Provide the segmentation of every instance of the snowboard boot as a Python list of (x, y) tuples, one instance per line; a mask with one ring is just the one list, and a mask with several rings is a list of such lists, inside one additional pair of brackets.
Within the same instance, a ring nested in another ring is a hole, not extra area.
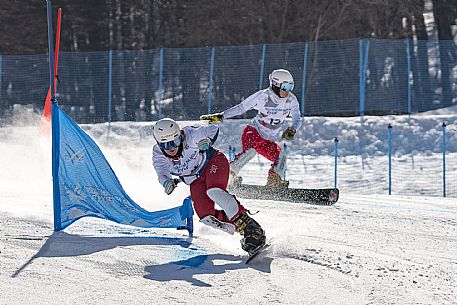
[(258, 249), (264, 245), (265, 245), (266, 239), (264, 231), (258, 223), (248, 215), (246, 211), (239, 214), (233, 221), (235, 225), (237, 232), (243, 235), (243, 237), (241, 240), (241, 245), (242, 249), (250, 254), (254, 253)]
[(283, 180), (279, 174), (278, 174), (271, 168), (268, 173), (266, 187), (273, 188), (288, 188), (289, 184), (289, 181), (287, 180)]

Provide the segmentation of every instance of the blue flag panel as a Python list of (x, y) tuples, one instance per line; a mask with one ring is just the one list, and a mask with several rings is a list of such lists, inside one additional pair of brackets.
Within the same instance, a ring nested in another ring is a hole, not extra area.
[(97, 145), (58, 105), (54, 104), (52, 108), (53, 138), (53, 151), (54, 209), (54, 224), (55, 230), (62, 230), (80, 218), (90, 216), (110, 220), (118, 223), (141, 227), (172, 228), (187, 227), (186, 220), (191, 220), (193, 214), (192, 203), (189, 197), (185, 199), (182, 206), (160, 211), (149, 212), (139, 206), (126, 194), (114, 172), (101, 151)]

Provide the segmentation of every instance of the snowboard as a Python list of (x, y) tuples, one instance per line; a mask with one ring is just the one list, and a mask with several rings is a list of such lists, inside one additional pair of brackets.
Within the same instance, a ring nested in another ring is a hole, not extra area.
[(271, 245), (269, 242), (268, 242), (254, 252), (250, 254), (248, 258), (246, 259), (245, 263), (248, 264), (254, 259), (261, 253)]
[(285, 201), (297, 203), (303, 203), (319, 205), (333, 205), (339, 200), (339, 192), (338, 188), (307, 189), (297, 188), (272, 188), (261, 185), (239, 184), (233, 184), (228, 187), (230, 193), (241, 198), (249, 199), (272, 200)]

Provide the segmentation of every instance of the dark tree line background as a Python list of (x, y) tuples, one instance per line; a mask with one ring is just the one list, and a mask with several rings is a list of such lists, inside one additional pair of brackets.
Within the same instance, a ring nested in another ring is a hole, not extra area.
[[(236, 0), (230, 1), (208, 0), (176, 1), (156, 0), (52, 0), (55, 27), (57, 7), (62, 7), (63, 13), (60, 52), (74, 52), (120, 50), (151, 50), (146, 57), (150, 65), (157, 61), (157, 48), (188, 48), (212, 46), (233, 46), (303, 42), (310, 42), (310, 54), (316, 53), (317, 46), (313, 51), (314, 42), (358, 38), (400, 39), (407, 38), (423, 40), (430, 40), (430, 31), (423, 13), (431, 13), (434, 18), (434, 25), (439, 40), (453, 40), (455, 35), (457, 14), (457, 0), (279, 0), (275, 1), (259, 0)], [(11, 1), (0, 1), (0, 55), (47, 54), (46, 0)], [(154, 108), (154, 93), (148, 84), (137, 83), (121, 92), (113, 92), (114, 98), (120, 100), (132, 97), (133, 104), (125, 110), (125, 116), (118, 119), (134, 119), (139, 99), (144, 98), (147, 108)], [(178, 69), (174, 72), (196, 82), (185, 86), (197, 88), (204, 72), (199, 70), (192, 52), (175, 55), (182, 62), (189, 62), (189, 68), (169, 67)], [(434, 98), (430, 83), (427, 63), (413, 62), (413, 70), (421, 85), (415, 89), (416, 96), (427, 96), (426, 102)], [(102, 84), (97, 88), (95, 75), (86, 88), (79, 84), (81, 96), (74, 98), (82, 101), (97, 97), (97, 90), (106, 91)], [(147, 73), (133, 57), (128, 65), (120, 65), (118, 73), (131, 78)], [(441, 49), (439, 54), (441, 63), (455, 62), (455, 48)], [(445, 80), (441, 86), (445, 99), (452, 99), (452, 84)], [(427, 48), (418, 44), (417, 57), (427, 58)], [(312, 71), (322, 67), (316, 56), (308, 69)], [(85, 65), (79, 64), (81, 70), (87, 69), (91, 65), (90, 60), (99, 61), (93, 57), (87, 57)], [(442, 79), (450, 80), (451, 69), (441, 69)], [(222, 90), (233, 91), (237, 84), (229, 85), (227, 76)], [(233, 96), (219, 92), (216, 100), (233, 99)], [(195, 92), (187, 100), (203, 99), (201, 93)], [(308, 81), (311, 85), (319, 83), (311, 72)], [(106, 106), (96, 110), (106, 119)], [(370, 57), (370, 66), (383, 68)], [(373, 92), (383, 89), (371, 82)], [(376, 69), (371, 68), (373, 78), (377, 78)], [(347, 93), (346, 98), (351, 101), (356, 97)], [(129, 54), (120, 54), (120, 60), (124, 60)], [(346, 65), (343, 58), (336, 64)], [(89, 75), (89, 71), (81, 71), (82, 75)], [(148, 111), (145, 119), (152, 119)], [(217, 75), (223, 75), (229, 72), (222, 71)], [(177, 102), (173, 109), (179, 111)], [(253, 81), (252, 90), (258, 85)], [(167, 84), (172, 89), (174, 84)], [(354, 79), (357, 88), (358, 80)], [(225, 107), (221, 101), (221, 108)]]
[[(419, 39), (427, 39), (424, 17), (425, 8), (431, 4), (440, 39), (453, 39), (452, 26), (456, 24), (457, 12), (457, 0), (279, 0), (275, 1), (261, 0), (233, 0), (229, 1), (209, 0), (180, 1), (176, 0), (52, 0), (53, 8), (62, 7), (63, 14), (61, 51), (92, 51), (113, 50), (196, 47), (226, 45), (242, 45), (266, 43), (278, 43), (344, 39), (364, 37), (369, 38), (390, 38), (394, 39), (410, 37), (415, 33)], [(47, 52), (46, 29), (46, 0), (11, 1), (0, 1), (0, 53), (4, 55), (11, 54), (33, 54)]]

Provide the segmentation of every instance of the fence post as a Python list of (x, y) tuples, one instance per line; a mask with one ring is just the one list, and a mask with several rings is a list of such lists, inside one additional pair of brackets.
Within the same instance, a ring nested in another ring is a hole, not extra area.
[(112, 50), (109, 50), (108, 57), (108, 84), (108, 127), (106, 141), (107, 139), (107, 145), (109, 145), (110, 131), (111, 127), (112, 115), (112, 59)]
[(260, 70), (259, 81), (259, 85), (258, 89), (259, 91), (262, 90), (263, 86), (263, 80), (264, 70), (265, 58), (266, 48), (266, 44), (263, 44), (262, 49), (262, 56)]
[(338, 157), (338, 153), (339, 141), (337, 137), (336, 136), (334, 140), (335, 144), (335, 148), (334, 165), (334, 188), (337, 188), (337, 171)]
[[(287, 158), (288, 150), (287, 144), (285, 142), (283, 145), (283, 150), (285, 157), (286, 158)], [(285, 164), (286, 164), (287, 160), (285, 160), (284, 165), (284, 175), (283, 179), (286, 180), (286, 172), (287, 168)]]
[(363, 39), (359, 39), (359, 113), (361, 121), (363, 122), (363, 120), (365, 112), (365, 97), (364, 78), (364, 69), (363, 71), (364, 65), (363, 42)]
[(443, 122), (442, 127), (442, 148), (443, 172), (443, 197), (446, 197), (446, 156), (445, 158), (446, 152), (446, 124), (447, 123)]
[(0, 57), (0, 105), (2, 105), (2, 89), (1, 91), (2, 87), (2, 76), (3, 66), (2, 68), (3, 60), (2, 62), (3, 58), (1, 54)]
[(112, 50), (109, 50), (109, 54), (108, 65), (109, 69), (108, 74), (109, 79), (108, 80), (108, 123), (111, 123), (112, 119), (112, 61), (113, 59), (112, 54)]
[(209, 87), (208, 92), (208, 114), (212, 113), (211, 112), (212, 94), (213, 81), (214, 67), (215, 49), (216, 48), (212, 47), (211, 54), (210, 72)]
[(304, 117), (305, 109), (305, 94), (306, 78), (307, 70), (308, 50), (308, 42), (306, 42), (305, 45), (304, 49), (303, 66), (302, 84), (301, 97), (301, 108), (302, 114)]
[(363, 39), (359, 39), (359, 94), (360, 108), (359, 113), (360, 111), (360, 116), (362, 123), (365, 113), (365, 92), (366, 78), (366, 74), (368, 62), (369, 48), (370, 42), (368, 39), (366, 42), (365, 56), (363, 51), (364, 51), (363, 47), (364, 41)]
[(407, 64), (407, 91), (408, 89), (407, 96), (407, 101), (408, 113), (410, 116), (411, 112), (411, 90), (410, 73), (411, 67), (410, 48), (410, 42), (409, 38), (406, 38), (405, 41), (406, 46)]
[(392, 159), (392, 126), (390, 123), (388, 126), (388, 187), (389, 195), (391, 195), (392, 189)]
[(161, 104), (164, 97), (163, 78), (163, 66), (164, 56), (164, 52), (163, 48), (160, 48), (159, 55), (159, 99), (157, 107), (157, 112), (158, 110), (157, 117), (158, 115), (157, 119), (161, 119), (162, 115), (161, 114)]
[(361, 118), (362, 122), (363, 120), (364, 98), (363, 81), (363, 74), (362, 76), (363, 70), (363, 40), (359, 38), (359, 114)]
[(231, 161), (235, 160), (236, 150), (234, 146), (232, 147), (230, 144), (229, 146), (229, 161)]

